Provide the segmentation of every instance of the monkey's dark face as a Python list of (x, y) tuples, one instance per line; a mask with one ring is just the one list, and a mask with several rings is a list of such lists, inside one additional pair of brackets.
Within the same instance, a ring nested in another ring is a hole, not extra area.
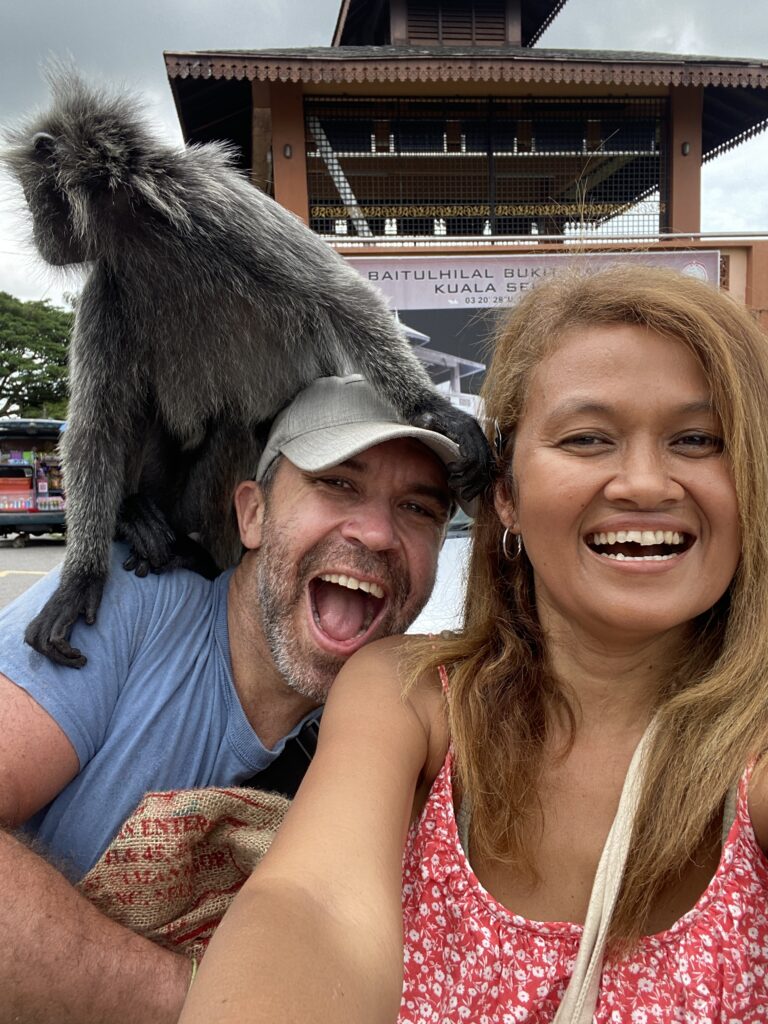
[(34, 241), (42, 257), (55, 267), (83, 262), (87, 257), (83, 244), (78, 238), (74, 226), (72, 209), (65, 190), (60, 185), (60, 140), (46, 131), (38, 131), (16, 146), (9, 162), (21, 185), (32, 217)]
[(332, 469), (319, 473), (303, 473), (285, 459), (281, 462), (271, 488), (265, 516), (257, 533), (244, 539), (259, 548), (255, 571), (262, 628), (272, 659), (289, 686), (316, 702), (324, 701), (332, 681), (346, 658), (373, 639), (406, 631), (430, 596), (451, 503), (443, 465), (419, 442), (399, 440), (379, 445)]
[(126, 222), (124, 242), (130, 235), (131, 218), (124, 215), (152, 189), (152, 175), (138, 153), (146, 153), (144, 129), (120, 99), (105, 100), (101, 106), (76, 90), (54, 106), (49, 113), (32, 120), (24, 127), (8, 133), (11, 145), (2, 152), (2, 160), (21, 185), (32, 217), (35, 244), (45, 261), (58, 266), (86, 262), (105, 256), (114, 244), (104, 226), (110, 218)]

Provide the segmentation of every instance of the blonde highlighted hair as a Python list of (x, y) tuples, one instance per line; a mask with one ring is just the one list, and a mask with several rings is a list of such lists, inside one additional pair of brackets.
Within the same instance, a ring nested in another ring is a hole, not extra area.
[[(733, 470), (742, 534), (742, 554), (735, 577), (723, 599), (697, 621), (659, 698), (660, 728), (651, 753), (623, 887), (613, 924), (613, 940), (621, 944), (645, 932), (653, 904), (712, 834), (727, 792), (750, 758), (764, 751), (768, 733), (768, 422), (768, 340), (748, 311), (710, 286), (668, 270), (622, 265), (590, 274), (568, 273), (536, 288), (501, 323), (483, 393), (488, 424), (498, 423), (503, 442), (497, 458), (500, 477), (509, 474), (516, 427), (523, 412), (531, 373), (569, 331), (596, 325), (635, 324), (684, 343), (694, 353), (707, 379)], [(536, 610), (531, 566), (525, 555), (509, 561), (502, 553), (502, 528), (488, 493), (481, 502), (474, 528), (464, 629), (417, 649), (420, 672), (444, 662), (451, 678), (448, 706), (450, 732), (462, 788), (472, 796), (472, 842), (486, 854), (536, 875), (531, 852), (541, 824), (538, 791), (545, 739), (554, 719), (565, 714), (574, 730), (576, 717), (568, 697), (549, 674)]]

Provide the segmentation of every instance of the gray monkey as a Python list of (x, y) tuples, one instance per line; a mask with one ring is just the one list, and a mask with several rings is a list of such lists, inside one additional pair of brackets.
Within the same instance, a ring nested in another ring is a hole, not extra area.
[[(141, 575), (186, 563), (210, 575), (235, 561), (240, 548), (230, 504), (235, 483), (256, 471), (263, 426), (293, 395), (318, 376), (361, 372), (407, 421), (442, 432), (460, 444), (462, 458), (452, 466), (452, 483), (468, 499), (488, 482), (490, 457), (481, 428), (436, 391), (381, 295), (295, 217), (248, 182), (234, 166), (234, 154), (224, 143), (174, 148), (152, 134), (135, 99), (87, 87), (72, 71), (51, 73), (52, 109), (7, 132), (3, 161), (22, 186), (32, 217), (34, 239), (41, 256), (52, 265), (88, 264), (87, 279), (77, 307), (70, 357), (71, 400), (63, 450), (68, 496), (68, 542), (59, 587), (26, 630), (25, 641), (60, 665), (82, 667), (86, 657), (69, 643), (70, 629), (79, 616), (93, 624), (108, 571), (110, 542), (116, 533), (133, 545), (126, 567)], [(208, 556), (191, 547), (190, 533), (197, 534)]]

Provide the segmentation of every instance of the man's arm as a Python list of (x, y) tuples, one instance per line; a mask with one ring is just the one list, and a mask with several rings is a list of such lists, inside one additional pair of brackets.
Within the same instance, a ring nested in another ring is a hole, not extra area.
[[(3, 954), (0, 958), (0, 1024), (116, 1024), (168, 1024), (177, 1020), (190, 980), (190, 960), (163, 949), (103, 916), (39, 855), (8, 832), (0, 830), (0, 878), (4, 879), (0, 914)], [(7, 827), (17, 826), (50, 801), (77, 773), (80, 767), (73, 747), (59, 725), (24, 691), (0, 673), (0, 823)]]

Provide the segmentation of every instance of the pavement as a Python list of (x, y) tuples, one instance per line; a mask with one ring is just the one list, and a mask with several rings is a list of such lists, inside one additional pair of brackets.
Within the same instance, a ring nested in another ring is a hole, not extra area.
[[(446, 629), (458, 629), (461, 624), (469, 545), (467, 537), (449, 537), (444, 544), (439, 561), (437, 579), (431, 599), (409, 631), (417, 633), (436, 633)], [(40, 537), (30, 537), (23, 547), (15, 547), (13, 538), (0, 539), (0, 609), (22, 593), (64, 559), (65, 543), (62, 536), (51, 535)]]
[(0, 609), (35, 583), (63, 560), (65, 548), (63, 536), (46, 535), (41, 537), (32, 537), (21, 547), (16, 547), (14, 538), (0, 538)]

